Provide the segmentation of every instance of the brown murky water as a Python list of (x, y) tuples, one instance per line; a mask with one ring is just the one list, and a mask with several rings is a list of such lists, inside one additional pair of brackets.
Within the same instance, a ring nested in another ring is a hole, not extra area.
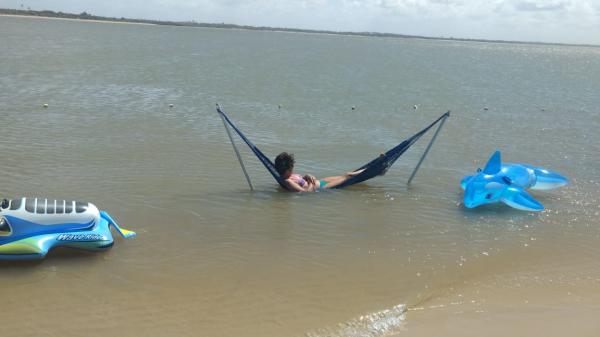
[[(56, 251), (41, 262), (0, 264), (0, 293), (4, 304), (0, 336), (305, 336), (437, 335), (474, 335), (495, 324), (499, 335), (515, 335), (545, 320), (565, 319), (579, 336), (600, 332), (588, 317), (598, 315), (600, 239), (600, 135), (600, 48), (431, 41), (148, 26), (0, 17), (0, 191), (3, 197), (34, 196), (91, 201), (139, 234), (132, 240), (116, 239), (115, 247), (103, 254)], [(240, 147), (256, 189), (249, 192), (213, 104), (220, 102), (231, 117), (265, 153), (295, 152), (298, 171), (325, 177), (355, 168), (423, 127), (449, 108), (454, 112), (410, 189), (405, 182), (426, 144), (427, 138), (402, 157), (386, 176), (348, 190), (297, 196), (279, 192), (271, 178), (246, 148)], [(461, 205), (460, 178), (481, 166), (495, 149), (501, 149), (507, 161), (541, 164), (571, 178), (569, 187), (534, 194), (548, 209), (536, 215), (499, 205), (466, 211)]]

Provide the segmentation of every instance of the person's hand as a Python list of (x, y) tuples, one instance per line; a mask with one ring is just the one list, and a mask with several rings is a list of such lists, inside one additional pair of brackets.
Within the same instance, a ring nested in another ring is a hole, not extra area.
[(308, 174), (303, 177), (304, 181), (305, 180), (311, 184), (316, 185), (316, 178), (313, 176)]

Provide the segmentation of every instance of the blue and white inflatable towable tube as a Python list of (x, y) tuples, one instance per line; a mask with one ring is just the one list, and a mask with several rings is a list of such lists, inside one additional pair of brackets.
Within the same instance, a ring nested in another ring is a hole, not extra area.
[(51, 248), (59, 246), (95, 251), (103, 250), (111, 247), (114, 241), (109, 227), (112, 226), (122, 237), (127, 238), (135, 236), (135, 232), (121, 228), (106, 212), (100, 210), (93, 204), (86, 202), (44, 199), (40, 198), (22, 198), (10, 200), (4, 199), (0, 205), (0, 260), (39, 259), (44, 258)]

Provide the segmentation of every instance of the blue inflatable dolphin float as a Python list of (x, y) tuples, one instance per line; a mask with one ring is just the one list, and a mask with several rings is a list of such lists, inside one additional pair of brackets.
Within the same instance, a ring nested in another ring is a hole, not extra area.
[(482, 205), (497, 202), (502, 202), (514, 208), (529, 211), (541, 211), (545, 207), (529, 194), (525, 189), (540, 190), (549, 190), (568, 184), (568, 179), (559, 174), (540, 167), (525, 164), (501, 164), (501, 151), (496, 151), (490, 158), (483, 170), (479, 170), (475, 176), (465, 176), (461, 181), (461, 186), (464, 191), (464, 205), (468, 208), (473, 208)]
[(122, 228), (105, 212), (100, 210), (94, 205), (88, 202), (57, 200), (37, 198), (23, 198), (10, 200), (4, 199), (0, 204), (0, 260), (39, 259), (45, 257), (50, 249), (57, 246), (82, 249), (92, 251), (100, 251), (111, 247), (114, 241), (110, 230), (112, 226), (122, 237), (127, 238), (135, 236), (135, 232)]

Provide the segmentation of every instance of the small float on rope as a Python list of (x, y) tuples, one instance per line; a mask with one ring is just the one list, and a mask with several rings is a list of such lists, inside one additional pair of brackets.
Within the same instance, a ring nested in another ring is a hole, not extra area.
[(502, 202), (514, 208), (529, 211), (542, 211), (545, 207), (530, 195), (525, 189), (540, 190), (549, 190), (563, 186), (568, 183), (568, 179), (557, 173), (543, 168), (525, 164), (502, 164), (500, 151), (496, 151), (490, 158), (483, 170), (478, 169), (478, 173), (473, 176), (465, 176), (461, 181), (461, 186), (464, 191), (464, 205), (468, 208), (474, 208), (481, 205), (497, 202)]
[(10, 200), (4, 199), (0, 205), (0, 260), (15, 260), (38, 259), (44, 258), (51, 248), (60, 246), (93, 251), (101, 251), (111, 247), (114, 241), (110, 229), (111, 225), (123, 238), (129, 238), (135, 236), (135, 232), (121, 228), (107, 212), (99, 210), (95, 205), (87, 202), (58, 200), (38, 198), (23, 198)]

